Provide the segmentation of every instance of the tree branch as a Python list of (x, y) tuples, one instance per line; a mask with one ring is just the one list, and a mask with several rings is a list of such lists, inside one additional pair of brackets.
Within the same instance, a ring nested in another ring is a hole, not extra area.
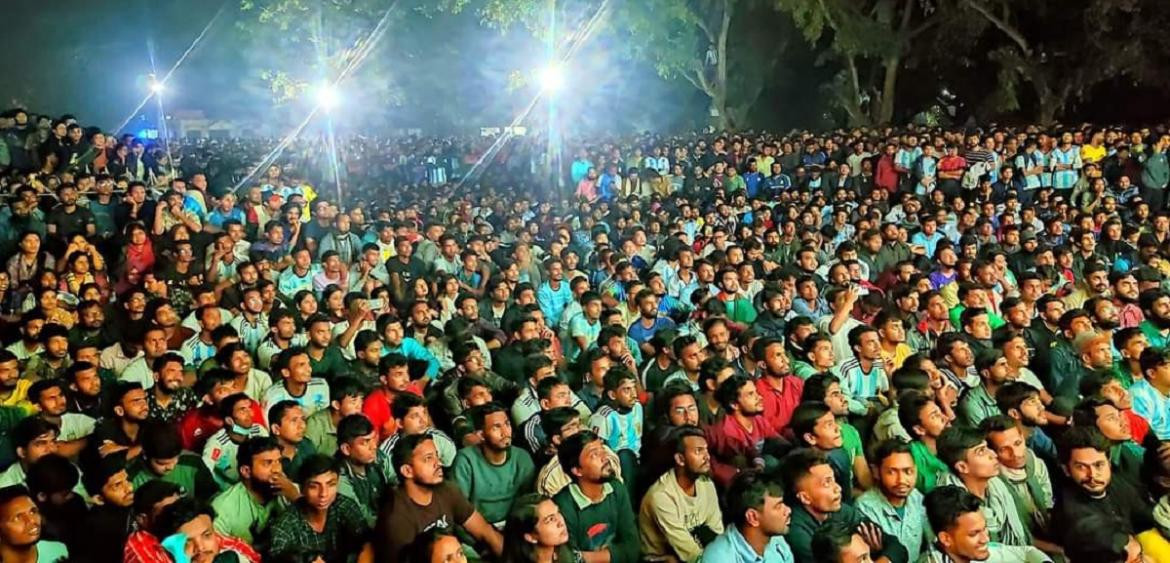
[(973, 9), (982, 15), (991, 23), (1003, 32), (1022, 49), (1024, 55), (1028, 57), (1032, 56), (1032, 50), (1024, 36), (1017, 29), (1006, 22), (1006, 19), (1002, 19), (994, 15), (990, 9), (977, 0), (967, 0), (967, 4)]

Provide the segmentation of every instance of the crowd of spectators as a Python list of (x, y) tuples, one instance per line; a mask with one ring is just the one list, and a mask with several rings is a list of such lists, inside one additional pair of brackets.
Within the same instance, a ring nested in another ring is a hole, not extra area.
[(149, 141), (14, 109), (0, 121), (0, 560), (153, 563), (407, 561), (803, 563), (1009, 562), (1132, 563), (1170, 560), (1170, 229), (1167, 128), (1096, 127), (880, 128), (780, 135), (763, 132), (573, 139), (567, 143), (564, 169), (547, 175), (540, 139), (353, 137), (335, 144), (300, 140), (278, 154), (270, 140)]

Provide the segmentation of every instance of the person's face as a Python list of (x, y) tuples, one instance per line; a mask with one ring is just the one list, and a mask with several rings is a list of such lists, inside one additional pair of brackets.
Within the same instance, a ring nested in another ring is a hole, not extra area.
[(881, 490), (886, 496), (899, 499), (907, 499), (915, 488), (917, 476), (917, 469), (912, 456), (907, 453), (896, 453), (886, 457), (876, 467), (876, 473)]
[(1107, 455), (1093, 448), (1077, 448), (1070, 452), (1069, 460), (1064, 468), (1067, 475), (1083, 489), (1092, 496), (1099, 497), (1104, 495), (1112, 477), (1112, 469)]
[(146, 420), (148, 413), (148, 404), (145, 391), (141, 389), (136, 389), (130, 391), (124, 395), (117, 409), (121, 410), (120, 416), (125, 419), (136, 422), (141, 422)]
[(722, 353), (726, 351), (730, 338), (730, 334), (728, 328), (722, 323), (714, 323), (707, 332), (707, 338), (712, 349), (718, 352)]
[(979, 479), (990, 479), (997, 476), (1000, 468), (996, 453), (985, 443), (981, 443), (968, 449), (963, 460), (955, 465), (960, 473), (966, 474)]
[(637, 401), (637, 388), (633, 379), (624, 379), (615, 390), (607, 392), (607, 393), (617, 405), (623, 408), (632, 408)]
[(17, 547), (26, 547), (34, 545), (40, 540), (41, 534), (42, 519), (39, 508), (29, 496), (21, 496), (5, 504), (0, 510), (0, 543), (6, 546)]
[(65, 395), (60, 387), (52, 387), (43, 391), (39, 396), (38, 405), (42, 413), (52, 416), (60, 416), (66, 412), (67, 404)]
[(360, 464), (367, 465), (374, 463), (377, 457), (378, 446), (376, 430), (365, 435), (357, 437), (343, 445), (342, 452), (346, 457)]
[(302, 488), (303, 494), (307, 505), (313, 509), (321, 511), (325, 511), (333, 504), (337, 497), (339, 477), (337, 473), (331, 471), (311, 478)]
[(406, 415), (401, 422), (402, 431), (408, 435), (423, 434), (430, 426), (430, 420), (426, 408), (422, 406), (410, 408)]
[(201, 514), (194, 519), (184, 524), (178, 528), (178, 532), (186, 536), (185, 552), (191, 563), (212, 563), (221, 550), (221, 536), (214, 530), (212, 519), (207, 514)]
[(696, 401), (693, 395), (685, 394), (672, 398), (668, 412), (668, 418), (671, 425), (677, 427), (688, 425), (697, 426), (699, 421), (699, 413)]
[(871, 361), (880, 358), (881, 350), (881, 343), (877, 331), (868, 331), (862, 334), (857, 346), (854, 348), (860, 358)]
[(949, 422), (937, 404), (930, 402), (925, 405), (919, 412), (919, 423), (913, 428), (913, 432), (928, 437), (937, 439), (949, 425)]
[(570, 470), (582, 480), (590, 482), (601, 482), (614, 476), (614, 470), (603, 444), (600, 440), (596, 440), (584, 446), (579, 459), (579, 466)]
[(17, 452), (24, 462), (31, 465), (33, 463), (47, 455), (57, 453), (59, 448), (59, 443), (57, 439), (57, 433), (54, 431), (50, 431), (35, 438), (29, 442), (27, 446), (18, 449)]
[(840, 485), (836, 482), (830, 465), (824, 463), (812, 467), (807, 475), (796, 484), (798, 500), (811, 511), (822, 514), (828, 514), (840, 511), (842, 504), (842, 491)]
[(569, 539), (567, 527), (564, 518), (557, 505), (552, 500), (546, 499), (536, 506), (536, 525), (534, 531), (524, 535), (527, 541), (540, 546), (560, 546), (566, 544)]
[(804, 441), (814, 445), (817, 448), (825, 451), (841, 447), (842, 443), (842, 435), (834, 414), (831, 410), (818, 419), (811, 432), (802, 437)]
[(1139, 294), (1138, 284), (1136, 278), (1132, 275), (1126, 275), (1118, 280), (1114, 286), (1114, 293), (1124, 302), (1136, 302)]
[(1113, 405), (1102, 405), (1095, 408), (1095, 412), (1097, 416), (1096, 423), (1097, 427), (1106, 438), (1115, 442), (1121, 442), (1134, 439), (1132, 433), (1128, 420), (1120, 410)]
[(990, 538), (982, 511), (978, 510), (960, 515), (953, 527), (938, 534), (939, 541), (948, 552), (965, 558), (969, 560), (984, 560), (990, 556), (989, 544)]
[(233, 407), (231, 413), (232, 420), (235, 424), (244, 428), (250, 428), (255, 422), (253, 416), (252, 401), (250, 399), (237, 401)]
[(388, 373), (384, 377), (384, 382), (388, 389), (398, 392), (404, 391), (410, 382), (409, 370), (407, 366), (397, 366), (389, 369)]
[(763, 401), (754, 383), (749, 382), (739, 389), (737, 405), (740, 413), (746, 416), (754, 416), (763, 413)]
[(168, 361), (156, 375), (157, 384), (169, 393), (177, 392), (182, 386), (184, 377), (183, 366), (178, 362)]
[(500, 411), (489, 414), (484, 419), (484, 428), (481, 432), (485, 445), (498, 452), (506, 451), (512, 445), (512, 429), (507, 412)]
[(19, 362), (16, 360), (0, 363), (0, 388), (5, 389), (10, 389), (15, 387), (20, 377)]
[(287, 442), (295, 444), (300, 443), (304, 438), (306, 424), (304, 412), (300, 406), (296, 406), (285, 411), (283, 417), (272, 425), (272, 434), (277, 437)]
[(1010, 469), (1021, 470), (1025, 468), (1028, 451), (1023, 435), (1018, 427), (1012, 427), (1005, 431), (991, 433), (988, 437), (988, 441), (1000, 464)]
[(432, 440), (425, 440), (415, 448), (408, 465), (403, 467), (410, 473), (404, 472), (404, 476), (420, 485), (432, 487), (441, 484), (443, 480), (443, 471), (437, 449)]

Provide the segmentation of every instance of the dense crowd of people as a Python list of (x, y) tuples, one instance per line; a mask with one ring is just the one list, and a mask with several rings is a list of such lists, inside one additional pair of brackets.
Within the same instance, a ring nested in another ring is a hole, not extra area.
[(777, 135), (759, 132), (571, 140), (560, 183), (541, 173), (542, 142), (466, 138), (347, 139), (336, 146), (301, 140), (277, 155), (264, 140), (162, 141), (111, 136), (68, 117), (52, 118), (14, 109), (0, 118), (0, 335), (0, 560), (7, 562), (458, 562), (1002, 562), (1128, 563), (1170, 561), (1170, 229), (1168, 131), (1110, 127), (888, 128)]

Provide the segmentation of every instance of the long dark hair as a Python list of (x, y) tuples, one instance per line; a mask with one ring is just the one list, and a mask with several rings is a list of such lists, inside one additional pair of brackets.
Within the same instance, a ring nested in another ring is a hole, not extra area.
[[(535, 533), (538, 522), (537, 508), (545, 501), (552, 501), (549, 497), (534, 493), (521, 496), (516, 499), (510, 512), (504, 531), (504, 551), (501, 561), (508, 563), (531, 563), (537, 561), (536, 554), (536, 546), (524, 536)], [(575, 556), (567, 544), (555, 547), (554, 561), (571, 562), (575, 560)]]

